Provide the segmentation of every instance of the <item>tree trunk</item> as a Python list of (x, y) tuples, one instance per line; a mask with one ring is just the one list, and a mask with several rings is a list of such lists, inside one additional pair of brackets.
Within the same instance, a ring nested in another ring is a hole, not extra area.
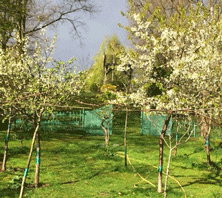
[(178, 155), (177, 154), (177, 149), (179, 136), (177, 132), (176, 135), (176, 145), (174, 149), (174, 156)]
[(163, 140), (165, 136), (165, 134), (167, 130), (167, 129), (171, 116), (172, 113), (170, 113), (168, 114), (163, 127), (161, 134), (159, 138), (159, 159), (158, 176), (158, 193), (162, 193), (163, 192), (162, 187), (162, 178), (163, 162), (163, 156), (164, 144), (164, 140)]
[(203, 132), (202, 132), (204, 136), (205, 148), (205, 149), (207, 156), (207, 163), (210, 167), (211, 163), (210, 154), (210, 140), (211, 124), (211, 120), (209, 120), (204, 117), (203, 118), (203, 129), (202, 127)]
[(106, 84), (107, 76), (106, 62), (106, 56), (104, 53), (103, 57), (103, 61), (104, 75), (103, 84)]
[(25, 171), (22, 181), (21, 187), (20, 194), (19, 198), (22, 198), (24, 191), (25, 184), (28, 172), (28, 171), (30, 164), (32, 155), (35, 142), (37, 133), (39, 129), (40, 121), (40, 119), (38, 119), (36, 127), (34, 132), (32, 141), (29, 155), (27, 163), (25, 170)]
[(128, 115), (128, 111), (126, 108), (125, 126), (124, 141), (124, 146), (125, 150), (124, 148), (125, 160), (125, 167), (127, 167), (127, 127)]
[(15, 138), (17, 138), (17, 129), (16, 120), (16, 116), (14, 119), (14, 128)]
[(163, 158), (163, 148), (164, 150), (163, 141), (163, 135), (162, 133), (159, 139), (159, 160), (158, 175), (158, 193), (162, 193), (162, 174)]
[(106, 156), (110, 155), (109, 154), (109, 130), (108, 132), (104, 125), (103, 123), (104, 123), (107, 118), (108, 117), (104, 117), (101, 123), (101, 126), (104, 132), (105, 138), (106, 152)]
[(207, 134), (205, 137), (205, 149), (207, 156), (207, 163), (210, 167), (211, 164), (210, 153), (210, 138)]
[(8, 144), (11, 128), (11, 117), (9, 117), (9, 120), (7, 132), (5, 140), (5, 147), (3, 160), (2, 165), (1, 171), (4, 171), (2, 172), (6, 171), (6, 166), (7, 158), (8, 148)]
[(208, 127), (205, 117), (202, 117), (202, 121), (201, 130), (201, 136), (204, 137), (206, 136), (208, 129)]
[(39, 130), (36, 136), (36, 143), (37, 141), (36, 152), (37, 152), (36, 155), (36, 165), (35, 180), (35, 188), (38, 188), (39, 187), (39, 183), (40, 167), (40, 154), (41, 150), (40, 141), (40, 133)]

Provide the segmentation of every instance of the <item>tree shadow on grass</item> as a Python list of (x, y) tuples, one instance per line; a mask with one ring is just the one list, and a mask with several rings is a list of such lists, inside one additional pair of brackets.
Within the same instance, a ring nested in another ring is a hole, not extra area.
[[(85, 137), (85, 136), (89, 135), (86, 131), (80, 130), (79, 129), (75, 130), (61, 130), (59, 129), (55, 131), (47, 131), (39, 130), (41, 137), (42, 140), (44, 140), (48, 141), (52, 139), (64, 139), (64, 140), (66, 139), (61, 137), (66, 137), (66, 138), (71, 135), (75, 135), (79, 138)], [(23, 130), (17, 131), (16, 136), (17, 137), (12, 136), (14, 137), (11, 136), (11, 139), (14, 140), (20, 141), (22, 142), (24, 140), (31, 140), (33, 138), (34, 130), (32, 129), (30, 130)], [(10, 145), (10, 141), (9, 139), (9, 143)]]
[(69, 135), (74, 136), (76, 136), (76, 138), (82, 138), (86, 136), (87, 136), (87, 135), (86, 131), (80, 130), (55, 130), (57, 131), (47, 132), (42, 132), (41, 135), (41, 139), (44, 140), (48, 140), (55, 139), (64, 140), (64, 141), (68, 139), (71, 136)]
[[(194, 184), (209, 184), (217, 186), (222, 186), (222, 179), (215, 178), (217, 177), (217, 176), (211, 172), (210, 173), (201, 178), (196, 175), (193, 175), (192, 179), (194, 179), (194, 181), (190, 181), (190, 183), (188, 180), (187, 184), (182, 185), (183, 187), (190, 186)], [(179, 177), (177, 176), (182, 177), (179, 175), (174, 175), (172, 176)], [(179, 187), (174, 187), (177, 188), (181, 188)]]
[[(161, 194), (157, 193), (157, 189), (153, 187), (149, 187), (151, 186), (148, 184), (142, 183), (137, 186), (134, 185), (134, 187), (130, 187), (123, 189), (118, 192), (119, 191), (111, 191), (113, 195), (114, 194), (118, 194), (115, 197), (125, 196), (130, 197), (139, 197), (137, 196), (144, 197), (152, 197), (159, 198), (163, 197), (163, 194)], [(167, 190), (167, 193), (169, 197), (184, 197), (184, 193), (180, 191), (176, 190), (169, 186)]]
[[(97, 176), (101, 175), (103, 173), (100, 171), (98, 171), (96, 172), (91, 175), (87, 175), (87, 176), (80, 179), (71, 180), (62, 182), (56, 183), (56, 185), (63, 185), (70, 184), (74, 184), (78, 182), (82, 182), (84, 180), (88, 181), (88, 180), (92, 179)], [(43, 184), (44, 185), (40, 185), (40, 187), (47, 187), (51, 185), (49, 184), (47, 184), (47, 186)]]
[[(219, 186), (221, 186), (222, 184), (221, 180), (219, 179), (207, 177), (203, 178), (203, 177), (199, 179), (195, 179), (197, 180), (190, 182), (186, 182), (188, 183), (181, 186), (185, 187), (190, 186), (194, 184), (209, 184)], [(180, 188), (179, 185), (178, 187), (174, 187), (176, 188)]]
[(174, 167), (176, 167), (184, 169), (188, 169), (193, 170), (195, 168), (199, 169), (197, 170), (201, 170), (203, 171), (207, 170), (211, 172), (211, 175), (215, 175), (215, 177), (219, 176), (222, 170), (221, 166), (220, 168), (221, 163), (216, 163), (212, 161), (211, 160), (211, 164), (210, 166), (205, 162), (199, 163), (195, 161), (188, 159), (190, 162), (191, 168), (189, 168), (186, 166), (178, 166), (174, 165)]
[(149, 187), (137, 187), (133, 186), (135, 187), (130, 187), (120, 190), (120, 192), (112, 191), (111, 190), (112, 194), (116, 194), (119, 195), (115, 197), (117, 197), (121, 196), (134, 197), (138, 197), (139, 194), (142, 197), (149, 197), (153, 194), (150, 193), (155, 193), (156, 195), (156, 189), (153, 189)]
[[(11, 149), (10, 147), (8, 150), (7, 159), (8, 161), (11, 157), (20, 155), (21, 154), (25, 154), (27, 155), (29, 153), (30, 149), (28, 147), (24, 146), (22, 147), (15, 147)], [(0, 155), (0, 162), (4, 161), (3, 160), (3, 156), (4, 156), (1, 152)]]
[(3, 198), (5, 197), (16, 198), (19, 196), (19, 189), (16, 189), (9, 187), (1, 189), (0, 190), (0, 197)]
[(25, 146), (21, 146), (23, 147), (15, 147), (12, 149), (9, 148), (8, 151), (8, 157), (11, 157), (16, 155), (16, 156), (20, 154), (28, 154), (30, 150), (31, 149)]
[(158, 149), (158, 146), (159, 136), (155, 136), (139, 134), (137, 133), (132, 135), (127, 138), (128, 145), (133, 146), (139, 146), (144, 148), (149, 147), (149, 148), (151, 147), (155, 148), (154, 147)]
[[(9, 186), (5, 188), (1, 189), (0, 190), (0, 197), (2, 198), (6, 197), (15, 198), (19, 197), (20, 190), (21, 186), (20, 188), (20, 182), (19, 185), (16, 187), (14, 187), (13, 188), (13, 184), (10, 184)], [(35, 184), (33, 183), (26, 183), (25, 186), (25, 190), (28, 191), (35, 189)], [(39, 183), (39, 188), (49, 187), (50, 185), (47, 183)], [(11, 185), (12, 185), (12, 188), (11, 186), (10, 186)]]
[[(2, 153), (0, 153), (0, 162), (4, 161), (3, 160), (4, 154)], [(3, 147), (2, 150), (0, 147), (1, 151), (3, 151)]]

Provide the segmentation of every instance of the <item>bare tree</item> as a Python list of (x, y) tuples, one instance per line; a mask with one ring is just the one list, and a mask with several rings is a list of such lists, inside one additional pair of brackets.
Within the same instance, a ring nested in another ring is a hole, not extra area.
[(0, 37), (4, 38), (3, 40), (2, 47), (6, 47), (9, 42), (9, 39), (13, 37), (12, 31), (14, 30), (18, 31), (21, 39), (26, 36), (33, 37), (39, 36), (39, 31), (46, 27), (51, 27), (55, 28), (59, 23), (68, 23), (71, 27), (71, 33), (78, 38), (81, 39), (81, 28), (85, 28), (85, 24), (83, 18), (78, 14), (81, 12), (91, 15), (92, 14), (99, 11), (97, 7), (93, 1), (89, 0), (62, 0), (58, 1), (54, 0), (1, 0), (0, 5), (1, 20), (0, 27)]

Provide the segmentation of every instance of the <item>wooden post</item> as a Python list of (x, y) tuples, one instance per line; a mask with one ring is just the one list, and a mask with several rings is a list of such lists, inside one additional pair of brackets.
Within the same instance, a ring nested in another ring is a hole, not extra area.
[(208, 129), (205, 135), (205, 149), (207, 156), (207, 163), (209, 167), (211, 165), (210, 152), (210, 139), (211, 125), (211, 117), (208, 123), (206, 121)]
[(11, 117), (10, 115), (9, 119), (7, 132), (5, 140), (5, 147), (3, 160), (2, 165), (1, 171), (4, 171), (2, 172), (6, 171), (6, 166), (7, 158), (8, 148), (8, 144), (11, 128)]
[(40, 132), (38, 131), (36, 135), (36, 165), (35, 180), (35, 188), (38, 188), (39, 187), (39, 183), (40, 167), (40, 154), (41, 150), (40, 143)]
[(126, 107), (126, 113), (125, 122), (125, 126), (124, 141), (124, 147), (125, 161), (125, 167), (127, 167), (127, 129), (128, 115), (128, 110)]
[(208, 135), (206, 135), (205, 138), (205, 148), (207, 156), (207, 163), (209, 167), (211, 165), (210, 152), (210, 139)]
[(162, 193), (163, 192), (162, 187), (162, 178), (163, 162), (163, 156), (164, 144), (164, 140), (163, 140), (165, 136), (165, 134), (167, 130), (168, 125), (171, 117), (172, 112), (168, 113), (168, 114), (164, 124), (161, 134), (159, 138), (159, 159), (158, 176), (158, 193)]

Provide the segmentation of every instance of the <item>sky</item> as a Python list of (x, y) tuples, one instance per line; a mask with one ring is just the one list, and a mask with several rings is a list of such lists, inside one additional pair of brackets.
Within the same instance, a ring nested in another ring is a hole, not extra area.
[[(112, 36), (114, 33), (118, 36), (120, 40), (123, 45), (128, 46), (129, 42), (127, 39), (127, 31), (117, 25), (120, 23), (123, 25), (127, 25), (128, 23), (127, 19), (119, 12), (123, 11), (125, 14), (127, 10), (127, 0), (94, 0), (93, 2), (98, 5), (101, 11), (93, 15), (92, 17), (81, 14), (79, 15), (83, 20), (86, 24), (86, 31), (80, 29), (83, 39), (81, 44), (79, 39), (74, 37), (70, 34), (71, 26), (67, 23), (68, 24), (59, 25), (56, 32), (57, 34), (56, 49), (54, 54), (52, 55), (56, 60), (67, 61), (74, 56), (78, 59), (77, 64), (78, 68), (77, 69), (78, 71), (82, 71), (91, 66), (93, 62), (93, 58), (96, 54), (99, 49), (100, 45), (104, 39), (104, 36), (108, 35)], [(48, 29), (47, 35), (51, 37), (56, 33)]]

